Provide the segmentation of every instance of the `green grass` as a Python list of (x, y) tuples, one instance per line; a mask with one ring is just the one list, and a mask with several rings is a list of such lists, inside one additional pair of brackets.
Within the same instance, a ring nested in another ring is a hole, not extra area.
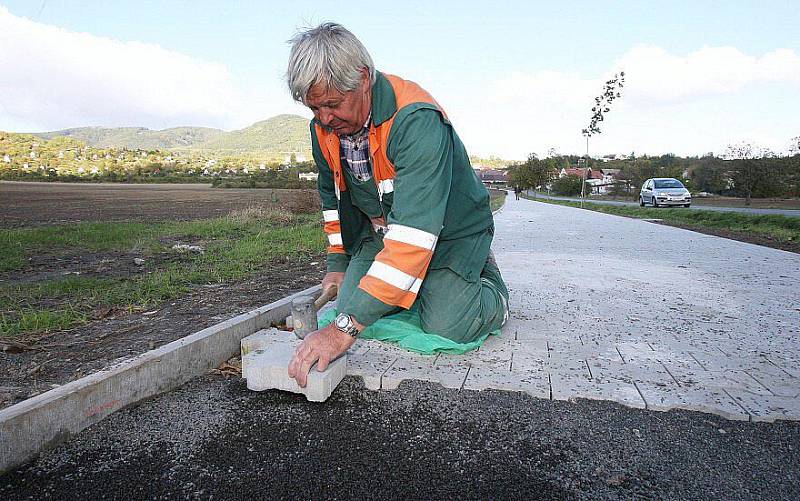
[(502, 207), (506, 200), (507, 192), (502, 190), (491, 189), (489, 190), (490, 198), (490, 208), (492, 212), (496, 211)]
[[(712, 229), (755, 234), (766, 236), (781, 242), (797, 243), (800, 249), (800, 218), (777, 215), (746, 214), (742, 213), (705, 210), (690, 210), (682, 208), (645, 208), (633, 206), (621, 206), (598, 204), (588, 202), (584, 204), (584, 209), (616, 215), (644, 219), (660, 219), (667, 223), (671, 223), (699, 229)], [(580, 202), (552, 200), (537, 198), (535, 201), (580, 208)]]
[[(42, 253), (54, 259), (65, 253), (108, 251), (130, 252), (146, 258), (145, 271), (127, 277), (71, 275), (48, 280), (0, 285), (0, 335), (13, 336), (26, 333), (70, 328), (88, 321), (95, 309), (102, 307), (133, 308), (152, 306), (185, 293), (200, 284), (229, 282), (252, 276), (277, 257), (314, 256), (324, 251), (324, 237), (319, 223), (314, 216), (293, 216), (283, 213), (268, 213), (186, 222), (148, 223), (81, 223), (52, 227), (0, 230), (0, 270), (13, 278), (13, 272), (24, 269), (29, 256)], [(169, 250), (173, 241), (200, 240), (206, 251), (202, 254), (193, 253), (176, 255)]]

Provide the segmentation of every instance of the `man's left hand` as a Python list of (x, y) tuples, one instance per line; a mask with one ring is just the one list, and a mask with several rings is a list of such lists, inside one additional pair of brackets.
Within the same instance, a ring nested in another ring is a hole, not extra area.
[(355, 338), (338, 329), (332, 322), (326, 327), (308, 334), (297, 349), (293, 358), (290, 362), (288, 368), (288, 375), (296, 380), (300, 387), (306, 387), (308, 374), (313, 364), (317, 361), (317, 371), (321, 372), (325, 371), (330, 363), (348, 350), (355, 343)]

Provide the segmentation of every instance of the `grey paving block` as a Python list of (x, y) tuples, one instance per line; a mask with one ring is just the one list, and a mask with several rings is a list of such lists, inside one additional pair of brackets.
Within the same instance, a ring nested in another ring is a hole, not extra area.
[(728, 392), (740, 405), (744, 407), (751, 416), (752, 421), (763, 421), (770, 422), (778, 419), (791, 420), (800, 420), (800, 399), (795, 397), (754, 395), (746, 392), (732, 390)]
[(712, 389), (721, 389), (725, 390), (732, 389), (739, 390), (758, 395), (771, 395), (770, 390), (754, 378), (749, 375), (747, 371), (732, 370), (718, 371), (708, 371), (701, 369), (690, 369), (679, 367), (673, 367), (670, 371), (679, 384), (684, 387), (700, 387)]
[(381, 383), (382, 377), (385, 372), (399, 356), (406, 352), (380, 342), (369, 340), (365, 345), (366, 351), (356, 354), (349, 354), (348, 359), (347, 374), (353, 376), (361, 377), (367, 389), (376, 390), (381, 389)]
[(534, 397), (548, 399), (550, 398), (550, 384), (548, 374), (545, 370), (522, 372), (512, 372), (485, 366), (475, 366), (470, 369), (463, 386), (464, 389), (477, 390), (495, 389), (500, 390), (525, 392)]
[(675, 380), (660, 362), (653, 360), (647, 360), (643, 361), (633, 360), (627, 363), (602, 359), (592, 359), (587, 361), (590, 372), (593, 378), (608, 379), (619, 379), (628, 382), (634, 382), (647, 381), (655, 383), (672, 384)]
[(396, 389), (402, 381), (409, 379), (438, 383), (447, 388), (461, 389), (470, 367), (455, 363), (449, 364), (433, 365), (437, 356), (417, 357), (406, 356), (408, 357), (398, 357), (395, 361), (385, 372), (382, 377), (381, 388), (387, 390)]
[(343, 356), (331, 363), (324, 372), (319, 372), (314, 365), (309, 372), (306, 388), (301, 388), (294, 378), (290, 378), (288, 374), (288, 365), (295, 351), (294, 345), (289, 343), (275, 343), (267, 348), (253, 351), (243, 357), (243, 376), (247, 381), (248, 389), (258, 391), (277, 389), (305, 395), (309, 401), (322, 402), (327, 399), (346, 374), (347, 356)]
[(649, 382), (638, 382), (636, 386), (643, 396), (649, 410), (667, 411), (673, 409), (683, 409), (717, 414), (728, 419), (737, 420), (749, 420), (749, 414), (722, 389), (715, 389), (699, 386), (683, 387), (676, 384), (660, 384)]
[(550, 360), (548, 352), (524, 350), (518, 350), (513, 353), (513, 357), (510, 368), (511, 372), (522, 373), (542, 371), (546, 371), (549, 366)]
[(787, 374), (766, 373), (756, 369), (751, 369), (743, 372), (745, 372), (768, 390), (768, 394), (787, 397), (800, 398), (800, 379), (795, 378)]
[(253, 351), (266, 348), (274, 343), (278, 342), (296, 344), (298, 340), (293, 332), (279, 330), (274, 328), (260, 330), (246, 337), (241, 340), (241, 355), (243, 356)]
[(550, 378), (553, 400), (573, 400), (577, 398), (583, 398), (597, 400), (608, 400), (620, 403), (627, 406), (642, 409), (647, 408), (644, 401), (633, 383), (618, 379), (604, 378), (590, 378), (571, 372), (564, 372), (550, 369)]

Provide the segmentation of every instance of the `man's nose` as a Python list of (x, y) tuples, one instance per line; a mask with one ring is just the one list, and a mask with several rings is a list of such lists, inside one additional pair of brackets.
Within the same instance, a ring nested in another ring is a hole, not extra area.
[(328, 110), (320, 110), (319, 113), (319, 119), (322, 124), (326, 126), (329, 126), (332, 121), (334, 117), (332, 112)]

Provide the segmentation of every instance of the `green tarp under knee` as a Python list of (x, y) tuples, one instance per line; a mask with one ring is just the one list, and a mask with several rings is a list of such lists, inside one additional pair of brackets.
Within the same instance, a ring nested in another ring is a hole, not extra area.
[[(483, 335), (474, 341), (467, 343), (459, 343), (438, 335), (425, 332), (421, 326), (418, 312), (414, 308), (384, 317), (365, 329), (358, 338), (373, 339), (388, 342), (392, 342), (407, 350), (423, 354), (447, 353), (452, 354), (462, 354), (479, 348), (489, 335), (501, 334), (499, 330)], [(330, 324), (338, 313), (333, 309), (324, 313), (319, 320), (320, 328)]]

